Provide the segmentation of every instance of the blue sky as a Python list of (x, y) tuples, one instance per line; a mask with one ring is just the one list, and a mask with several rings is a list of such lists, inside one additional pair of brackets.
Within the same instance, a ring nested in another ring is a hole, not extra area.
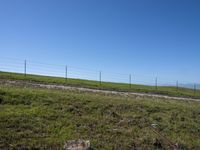
[(126, 74), (130, 73), (139, 76), (159, 77), (170, 81), (179, 80), (185, 82), (200, 82), (200, 60), (200, 0), (16, 0), (0, 0), (0, 49), (1, 57), (7, 57), (32, 60), (54, 64), (66, 64), (79, 67), (100, 70), (107, 72), (116, 72)]

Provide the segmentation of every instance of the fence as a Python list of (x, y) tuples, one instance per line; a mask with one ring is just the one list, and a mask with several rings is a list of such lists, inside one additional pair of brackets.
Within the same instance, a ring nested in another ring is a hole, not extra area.
[(74, 66), (53, 64), (44, 63), (30, 60), (25, 60), (13, 58), (0, 58), (0, 71), (10, 72), (23, 73), (25, 77), (27, 74), (40, 75), (58, 77), (62, 77), (66, 79), (70, 78), (79, 79), (93, 80), (98, 81), (101, 86), (102, 82), (109, 82), (124, 83), (128, 84), (131, 89), (132, 84), (147, 85), (155, 86), (155, 89), (158, 89), (158, 86), (174, 86), (178, 89), (180, 87), (185, 87), (194, 89), (195, 92), (197, 90), (195, 89), (200, 89), (200, 85), (195, 83), (193, 84), (186, 84), (190, 82), (182, 82), (178, 80), (174, 80), (173, 82), (168, 82), (171, 80), (165, 78), (148, 76), (143, 75), (139, 75), (131, 73), (127, 74), (120, 73), (106, 72), (100, 70), (96, 70), (77, 67)]

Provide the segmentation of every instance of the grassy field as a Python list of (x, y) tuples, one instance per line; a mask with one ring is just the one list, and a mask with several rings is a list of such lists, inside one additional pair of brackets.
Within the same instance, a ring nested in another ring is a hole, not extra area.
[[(6, 86), (0, 85), (0, 149), (15, 148), (45, 148), (50, 147), (53, 145), (62, 145), (64, 141), (76, 139), (81, 139), (90, 140), (93, 148), (100, 150), (106, 150), (117, 149), (121, 150), (138, 149), (143, 149), (147, 150), (158, 149), (153, 144), (155, 139), (158, 138), (161, 143), (161, 149), (170, 149), (167, 144), (151, 131), (150, 124), (155, 123), (159, 125), (161, 133), (176, 143), (180, 143), (184, 145), (185, 149), (192, 149), (196, 150), (200, 149), (200, 103), (188, 101), (181, 101), (157, 99), (134, 96), (125, 96), (97, 93), (90, 93), (78, 91), (55, 90), (17, 87)], [(56, 82), (65, 82), (60, 79), (55, 78)], [(34, 76), (38, 81), (41, 77)], [(43, 78), (49, 81), (52, 82), (50, 78)], [(15, 78), (19, 78), (21, 77), (16, 75)]]
[(157, 89), (153, 86), (138, 85), (132, 84), (130, 89), (130, 85), (128, 84), (119, 83), (103, 82), (101, 84), (97, 81), (86, 80), (76, 79), (72, 79), (70, 78), (66, 80), (65, 78), (53, 77), (42, 76), (36, 75), (26, 75), (26, 77), (25, 78), (24, 74), (11, 73), (5, 72), (0, 72), (0, 79), (19, 80), (24, 80), (28, 81), (44, 83), (49, 84), (58, 84), (74, 86), (91, 88), (98, 89), (102, 89), (120, 91), (136, 92), (143, 93), (148, 93), (164, 95), (179, 97), (196, 98), (200, 99), (200, 90), (196, 90), (194, 93), (194, 90), (185, 88), (179, 88), (178, 91), (176, 87), (158, 86), (158, 89)]

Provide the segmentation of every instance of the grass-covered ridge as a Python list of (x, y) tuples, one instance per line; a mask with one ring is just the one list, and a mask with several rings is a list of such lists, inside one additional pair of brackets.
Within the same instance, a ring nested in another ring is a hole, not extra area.
[[(141, 97), (128, 97), (110, 94), (106, 95), (101, 93), (91, 93), (75, 91), (40, 89), (15, 87), (4, 86), (0, 86), (0, 149), (8, 148), (8, 146), (16, 148), (26, 147), (27, 148), (34, 147), (34, 148), (60, 144), (67, 140), (76, 139), (85, 139), (90, 140), (94, 149), (100, 149), (104, 150), (111, 149), (156, 149), (153, 144), (154, 139), (158, 137), (149, 129), (149, 125), (153, 123), (159, 124), (162, 133), (174, 142), (182, 143), (186, 149), (200, 149), (200, 103), (197, 102), (185, 101), (165, 100)], [(161, 139), (162, 149), (169, 149), (169, 148)]]
[(148, 93), (164, 95), (179, 97), (183, 97), (194, 98), (200, 99), (200, 90), (196, 90), (194, 93), (194, 90), (185, 88), (179, 88), (177, 91), (177, 87), (158, 86), (157, 90), (154, 86), (149, 86), (132, 84), (130, 89), (130, 85), (128, 84), (121, 83), (103, 82), (101, 84), (97, 81), (86, 80), (69, 78), (66, 80), (65, 78), (57, 77), (51, 77), (36, 75), (26, 75), (26, 77), (22, 74), (16, 73), (0, 72), (0, 79), (11, 80), (22, 80), (27, 81), (38, 82), (48, 84), (58, 84), (74, 86), (80, 87), (84, 87), (98, 89), (102, 89), (120, 91), (135, 92), (144, 93)]

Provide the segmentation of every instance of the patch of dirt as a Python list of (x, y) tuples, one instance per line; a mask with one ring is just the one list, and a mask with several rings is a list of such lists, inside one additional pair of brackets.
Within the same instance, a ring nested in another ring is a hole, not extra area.
[(103, 90), (87, 88), (79, 87), (68, 86), (55, 84), (47, 84), (34, 82), (28, 81), (22, 81), (18, 80), (14, 81), (8, 80), (0, 79), (0, 84), (10, 86), (15, 86), (32, 87), (39, 88), (56, 89), (67, 90), (71, 90), (75, 91), (75, 90), (87, 92), (99, 93), (110, 94), (120, 95), (127, 96), (132, 96), (147, 97), (160, 98), (172, 100), (178, 100), (189, 101), (193, 101), (200, 102), (200, 99), (196, 99), (180, 97), (175, 97), (163, 95), (153, 94), (142, 93), (128, 92), (123, 92), (115, 91)]

